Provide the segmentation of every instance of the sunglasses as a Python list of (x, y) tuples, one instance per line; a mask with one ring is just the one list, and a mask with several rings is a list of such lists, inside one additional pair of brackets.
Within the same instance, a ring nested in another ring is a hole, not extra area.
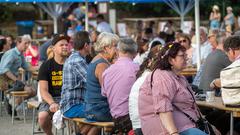
[(182, 43), (186, 43), (187, 41), (185, 38), (184, 40), (180, 40), (179, 43), (181, 44)]

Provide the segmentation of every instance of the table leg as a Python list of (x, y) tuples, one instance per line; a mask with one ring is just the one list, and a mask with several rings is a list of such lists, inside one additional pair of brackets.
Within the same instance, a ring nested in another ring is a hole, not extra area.
[(104, 135), (104, 127), (102, 127), (101, 130), (101, 135)]
[(12, 111), (12, 124), (14, 124), (14, 114), (15, 102), (15, 96), (12, 96), (13, 100)]
[(0, 90), (0, 116), (2, 116), (2, 105), (3, 99), (2, 101), (3, 97), (3, 91)]
[(24, 97), (22, 97), (23, 102), (22, 100), (23, 106), (23, 111), (24, 119), (24, 123), (26, 123), (26, 115), (25, 104)]
[(34, 135), (35, 131), (35, 114), (36, 110), (37, 109), (33, 108), (33, 112), (32, 125), (32, 135)]
[(234, 125), (233, 116), (233, 112), (231, 112), (230, 115), (230, 135), (233, 135), (233, 129)]

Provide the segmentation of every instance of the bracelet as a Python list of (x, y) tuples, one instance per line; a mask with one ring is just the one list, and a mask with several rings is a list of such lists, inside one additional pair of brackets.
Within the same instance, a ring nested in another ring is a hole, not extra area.
[(48, 106), (50, 106), (54, 104), (55, 104), (57, 103), (53, 102)]
[(173, 135), (179, 132), (177, 131), (174, 132), (169, 135)]

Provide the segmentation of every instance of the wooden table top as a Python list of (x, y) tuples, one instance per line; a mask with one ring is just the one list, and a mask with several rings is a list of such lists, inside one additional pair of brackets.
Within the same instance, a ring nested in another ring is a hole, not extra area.
[(197, 71), (197, 68), (188, 68), (184, 69), (181, 73), (182, 75), (187, 76), (191, 76), (196, 75)]
[(214, 108), (227, 111), (230, 111), (234, 113), (234, 117), (240, 117), (240, 107), (227, 107), (224, 105), (221, 97), (215, 97), (214, 101), (212, 102), (200, 101), (196, 101), (197, 105), (200, 106), (211, 108)]

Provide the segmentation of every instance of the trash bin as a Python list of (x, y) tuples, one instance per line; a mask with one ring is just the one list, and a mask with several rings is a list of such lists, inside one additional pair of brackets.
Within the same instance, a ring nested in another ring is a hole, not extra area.
[(31, 35), (32, 38), (32, 34), (32, 33), (34, 25), (34, 22), (32, 21), (17, 21), (16, 23), (18, 32), (18, 36), (19, 34), (20, 36), (26, 34), (27, 34)]

